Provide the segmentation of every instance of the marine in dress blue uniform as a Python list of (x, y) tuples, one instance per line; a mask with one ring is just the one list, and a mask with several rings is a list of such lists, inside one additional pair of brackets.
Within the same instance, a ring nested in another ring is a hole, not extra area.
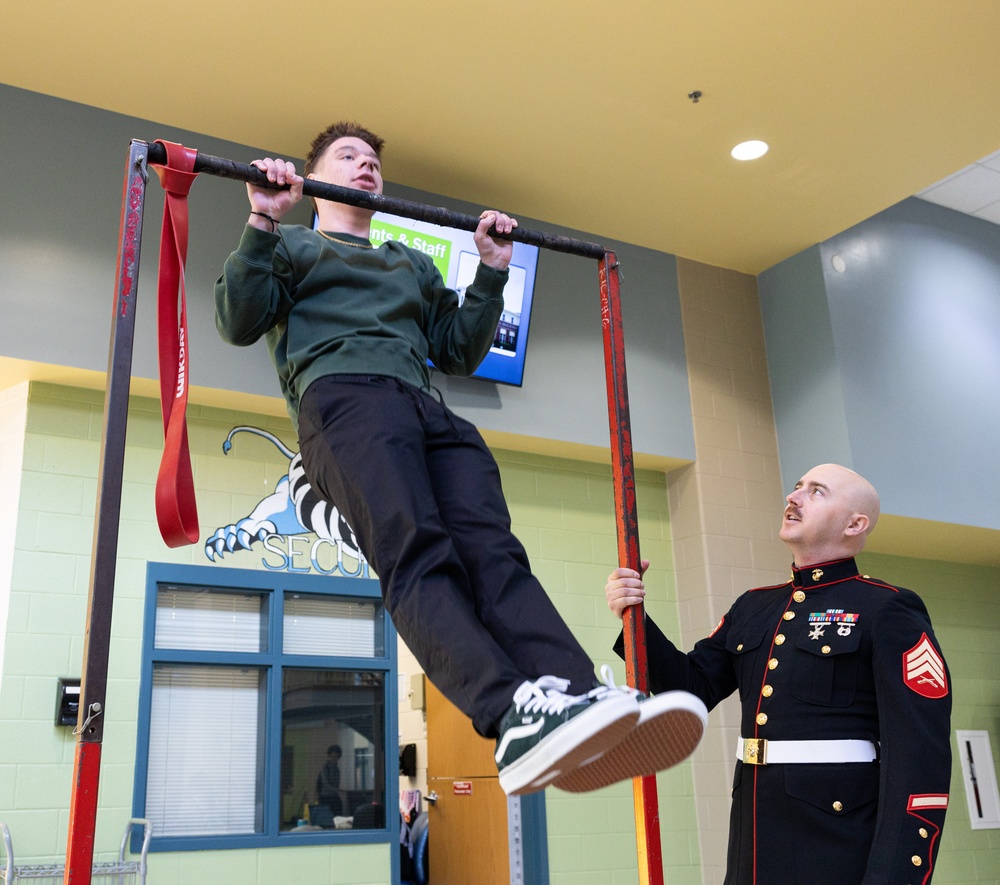
[[(853, 555), (822, 562), (795, 550), (809, 518), (818, 533), (828, 513), (790, 502), (781, 534), (807, 566), (794, 566), (789, 582), (751, 590), (740, 596), (709, 637), (685, 655), (646, 617), (650, 686), (653, 693), (682, 688), (701, 698), (709, 709), (737, 690), (742, 704), (741, 733), (734, 776), (726, 885), (925, 885), (930, 882), (947, 809), (951, 767), (950, 728), (951, 693), (947, 667), (923, 602), (915, 593), (860, 574)], [(844, 468), (822, 476), (827, 495)], [(866, 532), (840, 548), (863, 545)]]

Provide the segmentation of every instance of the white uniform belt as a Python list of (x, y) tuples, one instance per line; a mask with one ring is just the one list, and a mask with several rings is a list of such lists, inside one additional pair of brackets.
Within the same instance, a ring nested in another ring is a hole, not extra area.
[(737, 759), (745, 763), (758, 765), (771, 764), (782, 764), (869, 762), (875, 761), (878, 757), (877, 747), (873, 742), (862, 740), (820, 740), (774, 741), (761, 738), (740, 738), (737, 747)]

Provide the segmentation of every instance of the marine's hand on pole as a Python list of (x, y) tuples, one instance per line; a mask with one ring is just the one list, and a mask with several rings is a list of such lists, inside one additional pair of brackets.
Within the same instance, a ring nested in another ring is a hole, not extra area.
[(480, 222), (474, 234), (474, 239), (483, 263), (495, 269), (502, 270), (507, 268), (511, 259), (513, 247), (513, 241), (495, 238), (489, 232), (491, 228), (495, 227), (497, 233), (508, 234), (519, 225), (516, 220), (503, 213), (493, 210), (484, 210), (480, 216)]
[(644, 602), (645, 590), (642, 577), (649, 566), (649, 560), (642, 560), (639, 572), (623, 567), (616, 568), (609, 576), (606, 586), (605, 592), (609, 607), (616, 617), (622, 619), (625, 608)]
[(247, 183), (247, 190), (252, 212), (248, 221), (250, 225), (265, 230), (272, 230), (282, 217), (302, 199), (304, 179), (296, 173), (294, 164), (280, 159), (265, 158), (252, 161), (252, 165), (267, 175), (268, 180), (280, 186), (288, 185), (287, 189), (276, 190)]

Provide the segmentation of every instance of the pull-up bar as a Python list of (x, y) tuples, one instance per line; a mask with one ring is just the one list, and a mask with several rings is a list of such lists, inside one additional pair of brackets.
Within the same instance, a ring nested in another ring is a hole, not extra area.
[[(475, 232), (480, 221), (479, 217), (389, 196), (335, 185), (307, 178), (303, 187), (303, 195), (397, 215), (446, 227)], [(554, 251), (558, 251), (601, 260), (608, 251), (601, 245), (572, 238), (519, 228), (515, 228), (510, 234), (503, 234), (499, 237)], [(276, 186), (255, 166), (209, 155), (198, 153), (193, 171), (246, 182), (269, 189), (282, 189), (288, 186)], [(166, 150), (162, 144), (151, 142), (148, 146), (148, 163), (166, 163)]]
[[(83, 667), (69, 825), (65, 883), (90, 885), (103, 727), (106, 716), (106, 689), (118, 538), (143, 212), (149, 163), (165, 164), (167, 151), (162, 144), (131, 141), (124, 182), (108, 371)], [(619, 564), (639, 570), (638, 522), (617, 260), (616, 254), (594, 243), (517, 228), (503, 238), (598, 260)], [(369, 208), (453, 228), (475, 231), (481, 219), (449, 210), (307, 179), (302, 192), (308, 196)], [(662, 885), (663, 875), (655, 775), (634, 780), (639, 877), (641, 885)], [(632, 686), (647, 691), (647, 675), (645, 631), (641, 605), (625, 609), (624, 628), (627, 682)], [(276, 189), (255, 166), (198, 153), (192, 170)]]

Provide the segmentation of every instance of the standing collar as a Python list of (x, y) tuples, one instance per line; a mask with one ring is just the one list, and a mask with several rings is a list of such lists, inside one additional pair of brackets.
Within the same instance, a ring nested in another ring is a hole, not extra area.
[(816, 564), (800, 568), (793, 564), (791, 577), (792, 583), (796, 588), (810, 589), (834, 583), (858, 576), (859, 572), (854, 557), (845, 559)]

